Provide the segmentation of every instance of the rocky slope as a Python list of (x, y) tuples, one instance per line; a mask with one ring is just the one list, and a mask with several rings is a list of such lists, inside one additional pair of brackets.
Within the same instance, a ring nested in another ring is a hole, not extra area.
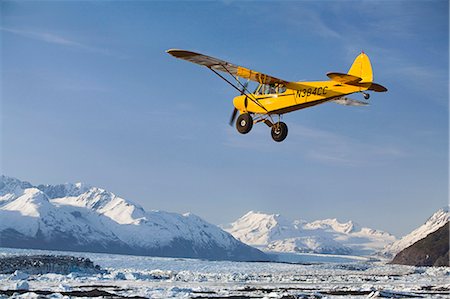
[(424, 238), (430, 234), (436, 231), (443, 226), (449, 221), (449, 212), (448, 207), (444, 207), (435, 212), (425, 223), (410, 233), (403, 237), (399, 240), (385, 247), (380, 253), (383, 256), (392, 258), (398, 253), (404, 249), (410, 246), (416, 242)]
[(266, 260), (266, 256), (261, 252), (234, 239), (230, 234), (192, 214), (179, 214), (160, 211), (146, 211), (140, 206), (103, 189), (82, 184), (44, 185), (34, 186), (29, 183), (5, 176), (0, 176), (0, 246), (7, 247), (99, 252), (178, 257), (185, 257), (226, 260)]
[(410, 246), (404, 249), (397, 254), (391, 263), (394, 264), (399, 264), (417, 266), (450, 266), (449, 257), (449, 222), (448, 222), (436, 231), (428, 235), (424, 238), (414, 243)]

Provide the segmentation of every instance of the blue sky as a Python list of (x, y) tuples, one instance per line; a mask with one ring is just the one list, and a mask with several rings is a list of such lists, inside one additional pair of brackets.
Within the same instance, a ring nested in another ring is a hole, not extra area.
[[(194, 213), (215, 224), (229, 223), (250, 210), (282, 214), (290, 218), (310, 220), (336, 217), (341, 221), (354, 220), (362, 225), (385, 230), (400, 236), (411, 231), (448, 202), (448, 114), (449, 87), (448, 62), (448, 1), (363, 1), (191, 2), (115, 1), (27, 2), (1, 1), (1, 172), (36, 184), (45, 183), (83, 182), (108, 189), (149, 209)], [(328, 71), (345, 72), (362, 49), (369, 55), (374, 71), (374, 81), (388, 87), (389, 93), (372, 94), (370, 107), (346, 107), (330, 103), (288, 114), (283, 118), (289, 127), (289, 137), (281, 145), (272, 141), (267, 126), (257, 125), (248, 135), (241, 135), (227, 124), (232, 111), (232, 99), (237, 93), (206, 69), (171, 57), (164, 52), (170, 48), (188, 49), (213, 56), (288, 80), (324, 80)]]

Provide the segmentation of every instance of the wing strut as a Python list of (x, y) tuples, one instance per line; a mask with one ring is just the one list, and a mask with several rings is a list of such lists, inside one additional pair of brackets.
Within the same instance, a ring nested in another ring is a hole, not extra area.
[[(245, 91), (248, 93), (244, 93), (247, 98), (248, 98), (257, 105), (267, 112), (269, 111), (261, 104), (255, 99), (250, 96), (250, 91), (249, 93), (248, 90), (238, 79), (237, 82), (238, 84), (243, 87), (243, 90), (241, 90), (234, 84), (232, 83), (227, 79), (211, 67), (207, 67), (218, 76), (225, 81), (234, 88), (242, 94), (243, 91)], [(230, 75), (234, 77), (228, 70), (224, 65), (221, 65)]]

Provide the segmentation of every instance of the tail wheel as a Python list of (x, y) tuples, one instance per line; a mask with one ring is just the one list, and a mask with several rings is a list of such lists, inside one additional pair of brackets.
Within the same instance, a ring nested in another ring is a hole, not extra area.
[(274, 141), (279, 142), (283, 141), (287, 136), (288, 132), (288, 128), (286, 124), (283, 122), (274, 123), (271, 129), (271, 134)]
[(247, 134), (252, 128), (253, 124), (253, 120), (250, 114), (248, 113), (242, 113), (244, 114), (240, 114), (236, 122), (236, 127), (239, 133), (243, 134)]

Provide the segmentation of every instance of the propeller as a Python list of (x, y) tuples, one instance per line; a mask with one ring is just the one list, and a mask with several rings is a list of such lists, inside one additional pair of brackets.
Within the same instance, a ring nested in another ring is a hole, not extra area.
[(229, 123), (230, 127), (231, 125), (232, 127), (235, 120), (238, 110), (235, 108), (234, 109), (231, 116)]
[[(234, 123), (237, 115), (238, 110), (235, 108), (234, 107), (229, 123), (230, 126), (233, 126)], [(249, 81), (248, 81), (244, 83), (241, 90), (241, 95), (245, 95), (245, 91), (247, 90), (247, 87), (249, 83)], [(247, 106), (247, 98), (246, 96), (245, 102), (245, 106)]]

